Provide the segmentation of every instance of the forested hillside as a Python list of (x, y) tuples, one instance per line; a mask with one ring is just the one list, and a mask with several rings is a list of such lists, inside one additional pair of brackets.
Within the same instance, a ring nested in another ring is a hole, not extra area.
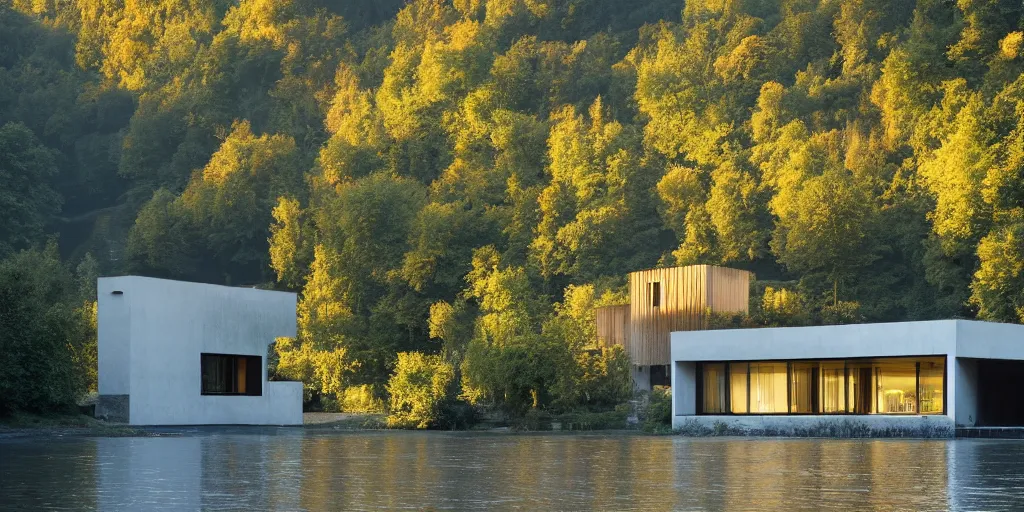
[[(395, 368), (437, 375), (463, 399), (562, 404), (619, 399), (613, 377), (622, 354), (587, 352), (593, 305), (622, 302), (624, 273), (652, 266), (711, 262), (749, 269), (773, 285), (756, 309), (762, 323), (904, 320), (958, 316), (1020, 322), (1024, 317), (1024, 46), (1019, 0), (707, 0), (679, 1), (547, 0), (5, 0), (0, 19), (0, 258), (42, 245), (55, 232), (66, 268), (86, 262), (82, 275), (128, 273), (238, 285), (260, 284), (300, 292), (300, 337), (279, 342), (279, 374), (306, 380), (313, 395), (351, 403), (380, 399)], [(398, 352), (441, 354), (438, 358), (398, 358)]]

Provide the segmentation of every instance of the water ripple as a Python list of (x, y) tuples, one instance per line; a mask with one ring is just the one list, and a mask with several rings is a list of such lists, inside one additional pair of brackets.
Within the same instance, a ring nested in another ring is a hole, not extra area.
[(300, 430), (272, 434), (234, 430), (191, 431), (181, 436), (130, 438), (13, 439), (0, 441), (0, 509), (5, 510), (679, 510), (1024, 510), (1024, 441), (699, 439), (605, 435), (499, 435), (456, 433), (304, 433)]

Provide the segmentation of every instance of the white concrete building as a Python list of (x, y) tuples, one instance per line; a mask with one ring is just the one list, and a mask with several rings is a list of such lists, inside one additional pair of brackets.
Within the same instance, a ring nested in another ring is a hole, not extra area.
[(1024, 385), (1024, 326), (974, 321), (945, 320), (875, 324), (673, 332), (671, 336), (673, 427), (690, 426), (784, 433), (840, 422), (870, 429), (940, 430), (952, 435), (955, 427), (1024, 426), (1024, 402), (1016, 395)]
[(131, 276), (98, 279), (98, 373), (99, 399), (96, 416), (137, 425), (194, 425), (217, 424), (295, 425), (302, 424), (302, 382), (268, 382), (266, 359), (269, 345), (277, 338), (296, 336), (296, 294)]

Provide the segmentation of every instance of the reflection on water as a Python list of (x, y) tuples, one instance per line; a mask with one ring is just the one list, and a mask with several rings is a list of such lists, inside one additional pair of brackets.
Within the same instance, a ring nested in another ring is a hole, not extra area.
[(0, 442), (0, 509), (201, 510), (348, 510), (375, 509), (746, 510), (983, 510), (1024, 508), (1024, 442), (987, 441), (702, 439), (600, 435), (497, 435), (454, 433), (308, 433), (298, 429), (244, 431), (235, 430), (194, 431), (183, 436), (148, 438), (11, 439)]

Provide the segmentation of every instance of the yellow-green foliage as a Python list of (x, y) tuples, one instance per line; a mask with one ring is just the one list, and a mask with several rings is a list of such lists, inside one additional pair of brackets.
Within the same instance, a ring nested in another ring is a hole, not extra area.
[(80, 353), (81, 366), (83, 367), (85, 372), (86, 390), (90, 392), (98, 392), (98, 342), (97, 319), (97, 300), (92, 300), (84, 303), (77, 311), (80, 316), (87, 337), (84, 341)]
[(276, 272), (278, 281), (293, 286), (300, 284), (302, 280), (302, 254), (304, 247), (302, 233), (302, 211), (298, 200), (283, 196), (278, 198), (278, 203), (272, 212), (275, 222), (271, 227), (271, 237), (269, 241), (270, 265)]
[(395, 371), (387, 385), (389, 397), (389, 414), (387, 420), (389, 426), (401, 428), (426, 428), (437, 425), (440, 418), (442, 404), (448, 397), (455, 375), (454, 368), (441, 357), (437, 355), (428, 355), (416, 352), (403, 352), (398, 354)]
[(860, 314), (860, 304), (855, 301), (840, 301), (837, 303), (823, 306), (821, 312), (821, 322), (827, 325), (857, 323), (862, 322), (863, 318)]
[(348, 360), (346, 348), (338, 347), (328, 350), (317, 350), (311, 342), (305, 342), (292, 338), (278, 338), (275, 347), (278, 360), (275, 375), (282, 380), (300, 381), (304, 383), (304, 396), (308, 401), (314, 393), (339, 398), (346, 389), (349, 374), (357, 367), (358, 363)]
[(362, 413), (377, 413), (385, 411), (384, 402), (376, 395), (374, 387), (370, 385), (349, 386), (340, 394), (339, 405), (342, 412)]
[[(800, 309), (786, 296), (754, 307), (751, 319), (711, 319), (720, 326), (975, 316), (1000, 321), (1022, 321), (1021, 199), (1024, 195), (1024, 103), (1022, 11), (1013, 1), (828, 0), (726, 2), (722, 0), (523, 1), (519, 0), (15, 0), (0, 7), (0, 200), (0, 258), (42, 244), (49, 233), (61, 232), (62, 253), (76, 260), (91, 251), (104, 274), (133, 273), (233, 285), (265, 284), (302, 293), (298, 342), (283, 350), (283, 372), (302, 377), (309, 391), (339, 403), (352, 385), (384, 385), (400, 351), (438, 352), (462, 371), (463, 393), (476, 399), (543, 407), (585, 401), (582, 347), (591, 336), (571, 296), (555, 311), (568, 285), (593, 283), (597, 294), (628, 272), (661, 264), (721, 264), (756, 270), (799, 294)], [(72, 305), (94, 300), (69, 292)]]
[(797, 292), (784, 288), (776, 289), (770, 286), (765, 288), (764, 294), (760, 303), (760, 312), (761, 322), (769, 326), (785, 326), (806, 324), (810, 319), (806, 308), (805, 299)]
[(624, 402), (631, 396), (633, 385), (630, 372), (630, 360), (623, 347), (619, 346), (609, 347), (604, 347), (594, 350), (584, 350), (579, 352), (575, 361), (582, 371), (579, 377), (579, 396), (575, 401), (580, 404), (587, 405), (609, 406)]

